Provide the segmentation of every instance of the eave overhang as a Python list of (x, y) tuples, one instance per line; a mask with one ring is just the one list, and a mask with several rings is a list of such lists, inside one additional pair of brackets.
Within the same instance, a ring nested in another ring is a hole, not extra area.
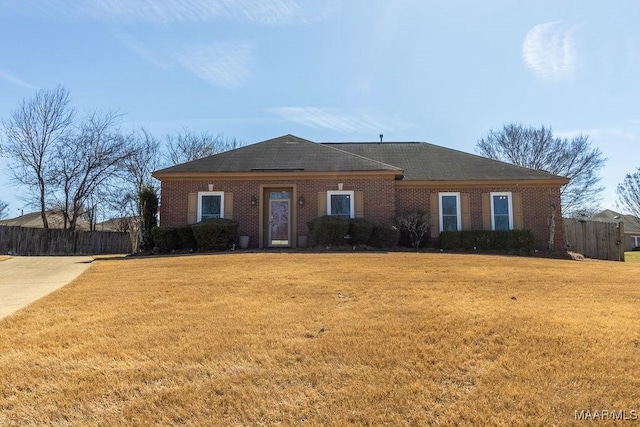
[(272, 170), (266, 170), (262, 169), (258, 170), (239, 172), (154, 172), (152, 176), (161, 181), (183, 181), (206, 180), (248, 180), (252, 181), (261, 180), (282, 180), (305, 179), (338, 179), (342, 178), (361, 179), (382, 179), (395, 180), (398, 174), (397, 170), (354, 171), (307, 171), (296, 169)]
[(522, 186), (523, 187), (560, 187), (568, 183), (570, 179), (560, 178), (542, 179), (523, 179), (519, 180), (515, 179), (507, 180), (503, 179), (491, 180), (432, 180), (428, 181), (410, 180), (397, 181), (394, 185), (398, 188), (437, 188), (448, 187), (452, 188), (500, 187)]

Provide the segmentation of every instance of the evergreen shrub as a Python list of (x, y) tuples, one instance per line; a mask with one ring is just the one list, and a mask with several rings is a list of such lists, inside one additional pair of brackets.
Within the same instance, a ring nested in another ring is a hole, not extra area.
[(509, 251), (514, 250), (530, 252), (534, 248), (535, 238), (531, 230), (502, 230), (498, 231), (484, 230), (465, 230), (463, 231), (445, 231), (440, 233), (440, 245), (441, 249), (474, 251), (475, 250), (484, 251)]
[(369, 244), (374, 247), (383, 248), (394, 248), (398, 243), (400, 235), (400, 231), (395, 225), (384, 223), (375, 223), (373, 227)]
[(349, 243), (352, 245), (363, 245), (368, 244), (371, 238), (373, 227), (373, 223), (363, 218), (353, 218), (349, 220), (349, 224), (348, 235), (350, 236)]
[(196, 243), (198, 251), (209, 251), (213, 250), (220, 251), (229, 249), (236, 240), (238, 227), (238, 221), (229, 219), (218, 218), (214, 218), (195, 224), (191, 226)]
[(340, 246), (348, 243), (348, 239), (344, 239), (349, 233), (349, 220), (335, 216), (327, 215), (315, 218), (308, 222), (309, 233), (315, 245), (328, 246)]
[(164, 253), (168, 253), (177, 248), (178, 246), (178, 236), (174, 227), (153, 227), (151, 231), (155, 245), (159, 252)]

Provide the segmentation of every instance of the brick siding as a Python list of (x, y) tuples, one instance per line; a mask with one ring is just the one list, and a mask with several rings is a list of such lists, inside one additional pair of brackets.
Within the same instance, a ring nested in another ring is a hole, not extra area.
[(555, 214), (555, 221), (554, 250), (560, 250), (564, 249), (564, 232), (562, 224), (562, 217), (560, 207), (560, 191), (558, 187), (527, 187), (523, 186), (503, 187), (470, 187), (466, 188), (456, 187), (444, 187), (438, 188), (398, 188), (396, 194), (396, 208), (398, 213), (408, 210), (419, 209), (430, 213), (430, 194), (441, 192), (457, 192), (469, 194), (470, 202), (471, 229), (479, 230), (483, 228), (482, 205), (482, 194), (492, 192), (518, 192), (522, 194), (523, 228), (532, 230), (536, 240), (536, 247), (540, 249), (548, 248), (549, 234), (549, 222), (552, 211), (552, 203), (556, 205)]
[[(296, 220), (297, 235), (308, 235), (307, 222), (318, 216), (318, 193), (338, 189), (338, 183), (343, 183), (343, 190), (363, 191), (363, 213), (365, 218), (378, 222), (392, 222), (395, 216), (395, 194), (393, 180), (369, 179), (298, 179), (292, 181), (286, 180), (206, 181), (163, 181), (161, 187), (160, 223), (164, 226), (179, 226), (187, 223), (188, 209), (188, 194), (208, 190), (208, 183), (214, 183), (214, 191), (233, 192), (233, 218), (239, 221), (239, 235), (248, 235), (252, 246), (256, 246), (259, 240), (260, 208), (259, 204), (251, 205), (252, 197), (260, 198), (261, 186), (289, 188), (295, 184), (296, 190), (292, 204), (292, 210)], [(300, 206), (298, 202), (300, 196), (304, 197), (304, 205)]]
[[(530, 187), (524, 186), (481, 188), (472, 187), (410, 188), (395, 188), (396, 181), (384, 179), (309, 179), (263, 181), (259, 180), (205, 180), (201, 181), (167, 180), (162, 182), (161, 191), (160, 223), (164, 226), (179, 226), (187, 223), (188, 209), (188, 194), (208, 190), (208, 183), (214, 183), (214, 191), (233, 192), (233, 218), (239, 221), (239, 235), (248, 235), (252, 246), (258, 246), (259, 239), (260, 209), (259, 204), (251, 205), (252, 196), (260, 198), (261, 186), (289, 188), (295, 185), (296, 192), (292, 201), (292, 212), (296, 219), (297, 235), (308, 235), (307, 222), (318, 215), (318, 193), (338, 189), (338, 183), (343, 183), (343, 190), (363, 191), (364, 204), (363, 209), (364, 217), (375, 222), (391, 222), (397, 214), (407, 210), (418, 209), (430, 212), (430, 194), (441, 192), (454, 192), (469, 193), (470, 199), (471, 229), (483, 229), (482, 210), (482, 194), (489, 192), (518, 192), (522, 194), (523, 228), (532, 230), (536, 239), (536, 247), (547, 248), (549, 236), (549, 219), (552, 211), (551, 204), (555, 203), (556, 209), (555, 250), (562, 250), (564, 246), (564, 239), (560, 206), (560, 195), (558, 187)], [(301, 195), (306, 202), (301, 206), (297, 203)]]

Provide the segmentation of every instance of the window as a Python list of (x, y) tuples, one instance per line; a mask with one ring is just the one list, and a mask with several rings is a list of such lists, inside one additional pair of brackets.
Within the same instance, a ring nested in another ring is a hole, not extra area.
[(457, 231), (461, 230), (460, 193), (439, 193), (439, 201), (440, 231)]
[(634, 246), (632, 247), (640, 247), (640, 236), (633, 236), (630, 238), (632, 238), (634, 242)]
[(224, 192), (198, 192), (198, 200), (197, 221), (199, 222), (214, 218), (223, 218), (224, 214)]
[(511, 192), (490, 192), (491, 200), (491, 212), (492, 230), (509, 230), (513, 229), (513, 220), (512, 197)]
[(269, 194), (269, 198), (272, 199), (291, 199), (291, 192), (289, 191), (270, 191)]
[(338, 216), (344, 218), (354, 218), (354, 191), (327, 191), (327, 215)]

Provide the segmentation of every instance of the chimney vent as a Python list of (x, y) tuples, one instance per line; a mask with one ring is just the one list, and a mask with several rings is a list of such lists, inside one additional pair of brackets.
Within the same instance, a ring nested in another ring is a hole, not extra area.
[(381, 134), (379, 135), (380, 139), (380, 143), (384, 142), (383, 141), (383, 134)]

